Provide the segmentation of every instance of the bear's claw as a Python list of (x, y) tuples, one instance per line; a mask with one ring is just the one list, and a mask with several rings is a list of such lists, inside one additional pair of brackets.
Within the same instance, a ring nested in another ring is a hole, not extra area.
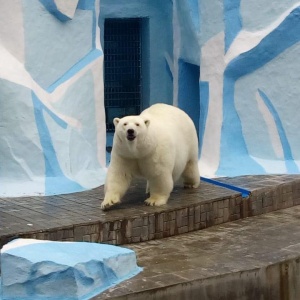
[(102, 202), (100, 206), (102, 210), (106, 210), (114, 204), (103, 204)]
[(113, 197), (108, 200), (106, 197), (104, 200), (101, 204), (100, 206), (102, 210), (105, 210), (118, 203), (120, 203), (120, 201), (117, 197)]
[(155, 198), (151, 197), (145, 200), (145, 204), (149, 206), (159, 206), (164, 205), (166, 204), (168, 199), (162, 198)]
[(184, 183), (184, 188), (188, 189), (197, 188), (198, 188), (200, 183)]

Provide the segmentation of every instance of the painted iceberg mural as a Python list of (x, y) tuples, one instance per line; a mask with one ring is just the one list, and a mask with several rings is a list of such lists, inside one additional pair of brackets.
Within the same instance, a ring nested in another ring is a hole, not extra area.
[(103, 182), (105, 165), (105, 131), (103, 99), (103, 81), (102, 77), (103, 53), (100, 44), (100, 35), (97, 21), (99, 14), (99, 1), (90, 0), (44, 1), (13, 0), (1, 2), (0, 19), (0, 105), (1, 109), (0, 128), (0, 196), (44, 195), (57, 194), (80, 191), (98, 186)]
[(142, 109), (157, 102), (165, 102), (182, 108), (192, 117), (198, 131), (200, 148), (199, 165), (201, 175), (207, 177), (278, 173), (299, 173), (300, 163), (299, 123), (296, 112), (300, 109), (299, 56), (300, 2), (295, 0), (280, 1), (254, 0), (177, 0), (169, 1), (133, 0), (113, 2), (106, 0), (13, 0), (1, 2), (0, 26), (0, 196), (47, 195), (74, 192), (96, 187), (104, 183), (106, 162), (106, 140), (103, 65), (104, 58), (100, 41), (104, 42), (103, 35), (106, 18), (141, 18), (142, 46)]
[[(298, 82), (300, 78), (298, 70), (299, 64), (298, 54), (300, 49), (299, 39), (300, 13), (300, 1), (273, 1), (272, 4), (259, 1), (221, 1), (215, 0), (206, 5), (202, 0), (201, 15), (205, 20), (214, 14), (213, 7), (222, 7), (214, 21), (210, 21), (209, 31), (203, 33), (201, 43), (200, 102), (205, 113), (200, 123), (204, 128), (201, 147), (200, 168), (205, 176), (233, 176), (247, 174), (287, 173), (299, 173), (299, 124), (294, 114), (300, 107), (299, 99), (300, 92)], [(209, 25), (202, 26), (201, 31)]]

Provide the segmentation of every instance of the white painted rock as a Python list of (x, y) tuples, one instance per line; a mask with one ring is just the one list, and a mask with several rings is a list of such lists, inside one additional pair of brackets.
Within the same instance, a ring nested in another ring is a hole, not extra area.
[(4, 246), (1, 251), (1, 267), (2, 279), (1, 284), (2, 296), (2, 300), (41, 300), (39, 299), (63, 300), (88, 299), (92, 297), (115, 284), (132, 277), (142, 270), (136, 265), (136, 256), (134, 251), (120, 247), (102, 244), (79, 242), (60, 242), (44, 241), (28, 239), (17, 239)]

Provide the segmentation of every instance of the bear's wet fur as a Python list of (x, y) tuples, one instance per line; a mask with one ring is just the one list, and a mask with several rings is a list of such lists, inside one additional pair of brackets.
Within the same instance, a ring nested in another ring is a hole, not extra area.
[(158, 103), (143, 111), (140, 115), (114, 119), (115, 131), (111, 156), (111, 161), (108, 170), (105, 185), (105, 196), (104, 200), (101, 204), (101, 208), (105, 209), (115, 204), (119, 203), (126, 192), (133, 178), (138, 177), (144, 177), (147, 181), (147, 190), (150, 194), (149, 198), (145, 200), (146, 205), (159, 206), (166, 204), (176, 181), (182, 179), (185, 187), (194, 188), (198, 187), (200, 182), (200, 178), (198, 166), (198, 142), (197, 133), (193, 122), (187, 114), (178, 108), (170, 105)]

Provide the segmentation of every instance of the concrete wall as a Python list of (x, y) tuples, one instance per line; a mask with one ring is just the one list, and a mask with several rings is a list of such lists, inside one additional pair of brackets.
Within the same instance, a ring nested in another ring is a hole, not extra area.
[(201, 280), (194, 280), (187, 283), (172, 285), (163, 289), (158, 289), (154, 291), (145, 291), (133, 294), (129, 296), (120, 296), (117, 300), (171, 300), (175, 299), (186, 300), (212, 300), (252, 300), (256, 299), (265, 300), (297, 300), (300, 296), (300, 287), (299, 283), (300, 277), (299, 257), (279, 263), (248, 270), (234, 272), (219, 276), (215, 276)]

